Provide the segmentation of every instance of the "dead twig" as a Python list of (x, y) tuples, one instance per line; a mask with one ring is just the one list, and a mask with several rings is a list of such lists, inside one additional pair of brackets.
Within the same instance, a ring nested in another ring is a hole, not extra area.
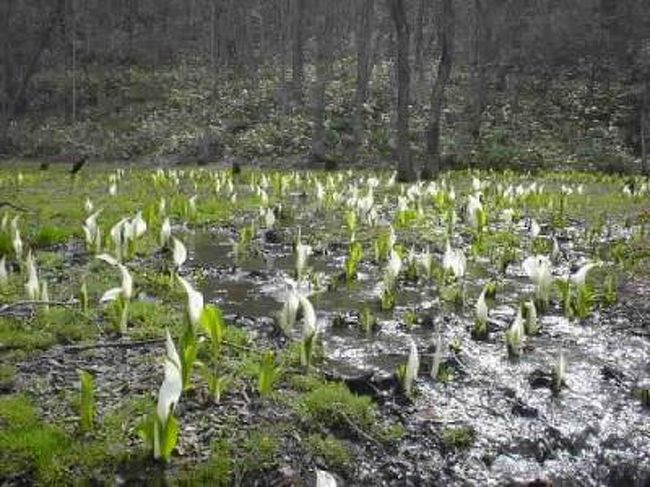
[(340, 416), (356, 434), (366, 440), (379, 446), (383, 446), (381, 442), (369, 434), (364, 431), (357, 425), (343, 412), (339, 411)]
[(37, 301), (27, 300), (25, 301), (19, 301), (12, 303), (7, 304), (0, 307), (0, 314), (9, 312), (13, 309), (24, 306), (56, 306), (71, 307), (76, 305), (76, 302), (64, 301)]
[(128, 341), (100, 342), (89, 344), (63, 346), (63, 351), (82, 351), (103, 348), (126, 348), (142, 346), (153, 344), (165, 343), (165, 338), (154, 338), (156, 339), (151, 339)]
[[(62, 347), (66, 351), (80, 351), (103, 348), (126, 348), (143, 346), (155, 344), (160, 344), (165, 342), (166, 338), (154, 338), (150, 339), (125, 341), (99, 342), (90, 344), (72, 345)], [(249, 351), (255, 351), (254, 349), (224, 341), (224, 345), (237, 349)]]

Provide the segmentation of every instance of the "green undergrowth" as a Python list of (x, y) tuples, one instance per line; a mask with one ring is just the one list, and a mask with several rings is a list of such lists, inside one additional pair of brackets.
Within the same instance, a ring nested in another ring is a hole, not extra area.
[(344, 472), (350, 468), (352, 459), (348, 446), (342, 441), (331, 435), (323, 436), (319, 434), (312, 434), (306, 440), (306, 446), (309, 452), (315, 457), (322, 459), (329, 469), (341, 472)]
[(132, 408), (128, 403), (118, 412), (107, 415), (98, 429), (89, 435), (82, 436), (70, 430), (68, 425), (47, 423), (40, 419), (38, 412), (28, 397), (21, 395), (0, 396), (0, 449), (3, 453), (0, 457), (0, 478), (13, 479), (21, 483), (44, 485), (59, 485), (66, 484), (73, 478), (75, 482), (88, 481), (108, 481), (111, 477), (109, 471), (124, 459), (125, 451), (123, 446), (128, 436), (127, 426)]
[[(279, 104), (278, 92), (284, 90), (282, 73), (275, 67), (261, 66), (259, 90), (252, 90), (248, 79), (198, 65), (193, 60), (154, 70), (138, 67), (113, 67), (110, 71), (87, 65), (84, 77), (64, 76), (54, 71), (45, 72), (34, 78), (34, 91), (71, 93), (70, 79), (75, 79), (81, 93), (101, 92), (105, 96), (80, 104), (76, 123), (56, 114), (36, 110), (11, 125), (9, 135), (15, 152), (36, 157), (71, 151), (71, 142), (106, 160), (126, 160), (137, 158), (189, 161), (221, 158), (231, 154), (239, 158), (272, 160), (308, 155), (311, 139), (309, 104), (289, 110)], [(624, 95), (628, 88), (618, 82), (595, 84), (587, 91), (584, 77), (592, 68), (579, 62), (575, 78), (560, 77), (549, 81), (546, 91), (554, 96), (539, 97), (539, 79), (520, 78), (515, 101), (510, 90), (492, 90), (483, 118), (480, 138), (474, 142), (463, 121), (472, 101), (473, 88), (468, 84), (469, 74), (460, 69), (448, 87), (441, 143), (443, 152), (456, 162), (488, 168), (501, 168), (517, 165), (551, 167), (556, 164), (576, 164), (595, 163), (604, 168), (618, 168), (634, 159), (628, 144), (631, 107)], [(355, 58), (349, 57), (337, 60), (332, 67), (333, 82), (328, 85), (326, 95), (325, 139), (328, 152), (338, 160), (347, 161), (351, 136), (355, 87)], [(387, 61), (374, 65), (369, 88), (369, 101), (364, 110), (364, 131), (359, 156), (374, 161), (392, 158), (390, 124), (385, 123), (394, 108), (391, 100), (392, 66)], [(424, 157), (424, 138), (414, 136), (425, 132), (430, 108), (427, 97), (419, 96), (411, 110), (414, 153), (417, 158)], [(314, 69), (306, 69), (308, 82)]]
[(212, 452), (209, 460), (198, 468), (194, 468), (182, 475), (178, 482), (179, 485), (216, 485), (221, 486), (246, 484), (270, 471), (276, 466), (279, 459), (280, 442), (278, 435), (272, 432), (273, 427), (256, 429), (223, 439), (215, 440), (212, 445)]

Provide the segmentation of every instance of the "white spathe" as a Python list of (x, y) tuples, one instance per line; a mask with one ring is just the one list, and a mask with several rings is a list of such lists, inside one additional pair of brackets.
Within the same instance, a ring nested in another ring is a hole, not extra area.
[(160, 235), (160, 243), (162, 247), (166, 246), (169, 241), (171, 237), (172, 230), (170, 221), (168, 217), (166, 217), (163, 222), (161, 226)]
[(8, 280), (8, 274), (6, 266), (6, 259), (4, 255), (0, 258), (0, 285), (6, 284)]
[(15, 228), (13, 232), (12, 244), (16, 258), (19, 260), (22, 256), (23, 248), (23, 243), (21, 237), (20, 232), (18, 228)]
[(522, 267), (530, 279), (536, 287), (538, 291), (543, 292), (547, 290), (552, 281), (551, 266), (551, 262), (548, 257), (540, 255), (528, 256), (522, 263)]
[(475, 307), (476, 315), (477, 319), (483, 323), (487, 322), (488, 316), (488, 308), (485, 299), (485, 290), (483, 290), (480, 295), (476, 303)]
[(465, 272), (466, 266), (466, 258), (462, 250), (458, 249), (452, 249), (448, 240), (446, 244), (446, 249), (445, 253), (443, 257), (443, 267), (445, 270), (449, 270), (453, 273), (455, 277), (459, 278), (463, 276)]
[(25, 286), (27, 294), (30, 300), (39, 300), (40, 291), (39, 282), (35, 263), (32, 255), (30, 251), (27, 257), (28, 280)]
[(333, 475), (326, 471), (322, 470), (316, 470), (316, 487), (337, 487), (337, 482)]
[(88, 198), (86, 198), (84, 205), (85, 212), (89, 214), (93, 212), (94, 206), (94, 205), (90, 199)]
[(82, 227), (85, 234), (86, 242), (89, 246), (93, 244), (96, 240), (98, 235), (98, 230), (97, 219), (102, 210), (98, 210), (90, 215), (85, 219), (83, 227)]
[(181, 364), (180, 359), (169, 331), (166, 331), (166, 354), (164, 366), (164, 380), (159, 390), (157, 408), (157, 415), (162, 425), (166, 424), (169, 416), (178, 402), (182, 391), (182, 385)]
[(127, 268), (113, 257), (108, 254), (99, 254), (96, 258), (116, 267), (120, 270), (122, 277), (121, 287), (117, 288), (113, 288), (106, 291), (100, 300), (102, 302), (114, 300), (121, 296), (127, 300), (131, 300), (133, 293), (133, 279)]
[(398, 253), (392, 248), (389, 258), (385, 272), (387, 282), (392, 285), (398, 277), (402, 267), (402, 260)]
[(299, 301), (302, 308), (303, 314), (303, 338), (307, 338), (311, 336), (316, 334), (318, 330), (317, 321), (315, 310), (313, 306), (306, 296), (302, 295), (299, 297)]
[(142, 211), (138, 211), (136, 215), (131, 221), (131, 235), (135, 238), (140, 238), (146, 233), (147, 229), (147, 225), (142, 215)]
[(411, 337), (410, 344), (410, 348), (404, 378), (404, 382), (403, 387), (406, 394), (410, 394), (414, 382), (417, 376), (419, 368), (419, 356), (417, 347), (415, 342)]
[(599, 262), (590, 262), (585, 264), (576, 272), (571, 276), (571, 280), (576, 286), (581, 287), (585, 285), (588, 272), (595, 267), (598, 267), (603, 264)]
[(296, 250), (296, 269), (297, 277), (301, 278), (303, 274), (307, 264), (307, 259), (312, 253), (312, 248), (310, 245), (304, 244), (299, 239), (296, 245), (295, 252)]
[(536, 220), (532, 219), (530, 223), (530, 235), (532, 239), (534, 239), (538, 237), (541, 232), (541, 228), (539, 224), (538, 224)]
[(467, 220), (472, 227), (477, 228), (479, 221), (479, 213), (483, 211), (483, 207), (481, 202), (478, 196), (473, 195), (469, 195), (467, 203), (466, 212)]
[(180, 281), (186, 292), (188, 300), (188, 314), (192, 325), (198, 325), (204, 308), (204, 298), (202, 293), (198, 291), (187, 281), (178, 275), (178, 280)]
[(177, 238), (173, 237), (173, 258), (174, 264), (177, 269), (181, 267), (187, 260), (188, 254), (187, 250), (184, 244)]

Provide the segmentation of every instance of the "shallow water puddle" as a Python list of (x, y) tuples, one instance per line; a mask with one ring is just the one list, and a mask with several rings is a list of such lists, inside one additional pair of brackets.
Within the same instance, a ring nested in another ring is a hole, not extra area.
[[(327, 323), (321, 337), (328, 367), (344, 378), (372, 371), (391, 375), (398, 365), (407, 361), (409, 335), (416, 339), (422, 358), (415, 409), (408, 422), (419, 427), (430, 422), (451, 427), (468, 426), (475, 432), (476, 440), (463, 460), (453, 466), (454, 474), (469, 481), (494, 485), (513, 479), (553, 478), (557, 480), (611, 478), (613, 468), (632, 461), (650, 465), (649, 414), (629, 392), (644, 373), (649, 375), (650, 346), (645, 339), (611, 329), (607, 316), (595, 312), (583, 325), (568, 321), (557, 308), (540, 317), (541, 333), (526, 340), (524, 357), (516, 363), (508, 360), (502, 335), (513, 320), (517, 303), (532, 289), (520, 266), (511, 266), (503, 283), (503, 291), (490, 314), (491, 323), (497, 325), (487, 342), (474, 342), (469, 334), (473, 321), (473, 302), (460, 311), (440, 303), (434, 284), (402, 283), (394, 313), (378, 312), (376, 285), (383, 269), (365, 261), (357, 283), (317, 293), (311, 298), (320, 319)], [(208, 300), (216, 300), (226, 313), (255, 317), (273, 317), (282, 307), (276, 296), (286, 288), (285, 279), (293, 274), (293, 257), (290, 244), (262, 244), (262, 257), (241, 260), (233, 267), (232, 246), (207, 235), (198, 235), (193, 264), (205, 270), (204, 292)], [(433, 382), (429, 377), (430, 358), (438, 330), (445, 345), (458, 343), (458, 352), (444, 354), (451, 374), (448, 383)], [(370, 306), (380, 325), (380, 330), (369, 337), (354, 324), (340, 328), (331, 326), (335, 315), (361, 311), (364, 306)], [(567, 387), (555, 398), (548, 387), (548, 371), (562, 351), (568, 361)], [(345, 257), (341, 251), (311, 256), (309, 266), (329, 277), (341, 272)], [(429, 317), (430, 326), (417, 326), (410, 330), (403, 324), (406, 310), (416, 310)], [(466, 293), (477, 296), (486, 279), (467, 280)], [(571, 243), (565, 243), (562, 250), (578, 260), (579, 255)], [(566, 265), (555, 267), (555, 275), (568, 272)], [(611, 368), (617, 380), (607, 377)]]

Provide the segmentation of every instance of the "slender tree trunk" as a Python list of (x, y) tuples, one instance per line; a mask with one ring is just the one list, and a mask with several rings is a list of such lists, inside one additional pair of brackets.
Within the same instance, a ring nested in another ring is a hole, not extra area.
[(2, 113), (0, 115), (0, 153), (6, 149), (7, 143), (7, 136), (10, 114), (10, 87), (13, 76), (11, 56), (11, 44), (10, 19), (12, 14), (13, 0), (7, 0), (4, 6), (3, 11), (2, 45), (3, 53), (2, 90), (0, 101)]
[(287, 48), (290, 38), (290, 33), (288, 28), (286, 19), (290, 18), (291, 4), (291, 0), (282, 0), (278, 15), (278, 36), (281, 48), (280, 53), (280, 76), (278, 90), (278, 101), (283, 115), (288, 114), (290, 109), (290, 88), (287, 75), (288, 74), (289, 56), (290, 49)]
[(410, 154), (409, 123), (410, 81), (409, 48), (409, 40), (410, 36), (406, 13), (404, 0), (388, 0), (396, 32), (397, 56), (397, 83), (398, 87), (397, 112), (397, 136), (398, 180), (404, 182), (414, 181), (417, 177)]
[(325, 132), (324, 120), (325, 116), (325, 107), (326, 103), (325, 94), (326, 90), (331, 74), (332, 26), (333, 16), (331, 13), (331, 5), (316, 7), (321, 10), (317, 13), (318, 17), (317, 50), (315, 62), (316, 80), (314, 84), (312, 96), (312, 137), (311, 154), (312, 162), (316, 163), (326, 161)]
[(356, 41), (357, 53), (357, 68), (354, 115), (353, 126), (353, 140), (352, 159), (356, 158), (362, 143), (364, 127), (364, 105), (368, 98), (368, 93), (369, 83), (372, 71), (371, 52), (371, 43), (373, 26), (374, 6), (374, 0), (360, 0), (360, 9), (358, 17)]
[(426, 11), (428, 0), (419, 0), (416, 21), (416, 26), (414, 44), (415, 42), (415, 53), (414, 57), (415, 63), (414, 70), (415, 68), (415, 100), (421, 100), (424, 92), (423, 88), (424, 84), (425, 65), (424, 60), (424, 30)]
[(10, 93), (5, 93), (8, 98), (7, 108), (0, 127), (0, 148), (6, 147), (9, 122), (24, 105), (29, 84), (37, 69), (39, 61), (49, 42), (52, 34), (56, 26), (60, 24), (63, 19), (65, 8), (65, 0), (57, 0), (51, 11), (36, 47), (33, 52), (29, 61), (23, 72), (22, 78), (18, 84), (15, 94), (10, 88), (11, 80), (7, 80)]
[(473, 99), (470, 122), (470, 133), (473, 144), (476, 148), (480, 142), (482, 115), (487, 102), (486, 71), (484, 56), (486, 49), (485, 43), (488, 37), (486, 33), (488, 19), (485, 18), (485, 10), (482, 0), (475, 0), (474, 5), (475, 25), (472, 54), (472, 85)]
[(72, 115), (72, 123), (75, 124), (77, 119), (77, 66), (76, 43), (76, 9), (75, 0), (71, 0), (71, 5), (71, 49), (72, 71), (72, 98), (71, 102), (72, 108), (71, 107)]
[(648, 95), (648, 82), (645, 80), (643, 90), (643, 98), (640, 113), (640, 131), (641, 153), (641, 170), (644, 175), (649, 175), (647, 160), (647, 141)]
[(259, 66), (261, 59), (262, 33), (262, 17), (260, 13), (260, 7), (259, 0), (255, 0), (253, 6), (248, 13), (249, 36), (250, 56), (248, 65), (252, 91), (256, 92), (259, 87)]
[(210, 4), (210, 36), (209, 45), (210, 65), (213, 73), (216, 67), (216, 49), (215, 42), (216, 34), (215, 30), (216, 14), (215, 0), (212, 0)]
[(294, 104), (298, 106), (302, 106), (303, 100), (304, 66), (304, 25), (306, 4), (306, 0), (294, 0), (293, 25), (293, 44), (292, 67), (292, 87)]
[(427, 163), (423, 175), (424, 179), (435, 178), (439, 175), (441, 154), (440, 147), (440, 122), (444, 100), (445, 89), (450, 78), (453, 60), (453, 51), (455, 32), (455, 16), (453, 8), (453, 0), (443, 0), (442, 17), (439, 29), (441, 52), (441, 57), (438, 66), (437, 78), (433, 86), (431, 97), (431, 108), (430, 119), (427, 131), (427, 150), (428, 154)]

